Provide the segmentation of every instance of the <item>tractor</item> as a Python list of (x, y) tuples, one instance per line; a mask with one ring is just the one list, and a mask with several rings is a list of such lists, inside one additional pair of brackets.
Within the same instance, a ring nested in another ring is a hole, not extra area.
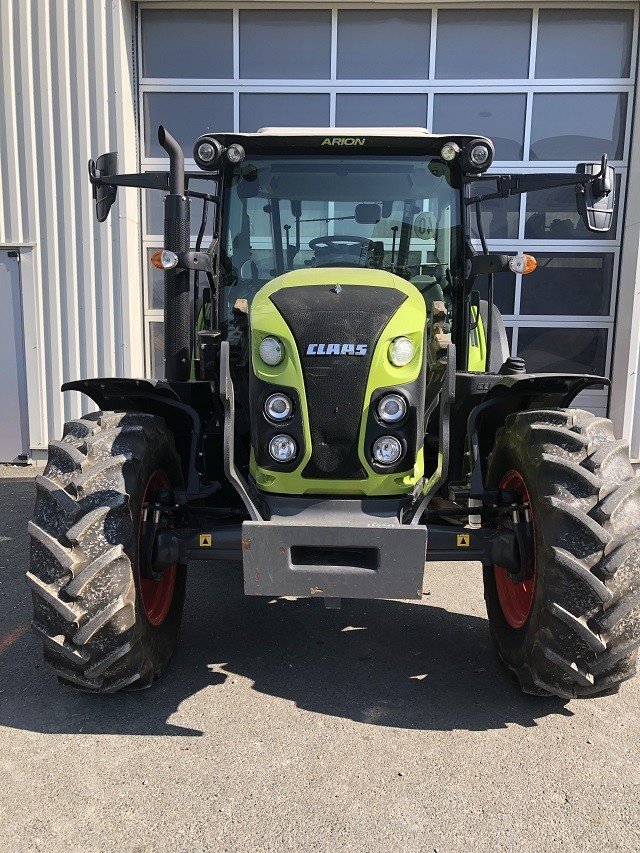
[[(528, 372), (524, 359), (512, 356), (503, 319), (494, 302), (494, 278), (504, 272), (531, 275), (537, 264), (532, 254), (496, 255), (488, 250), (481, 213), (483, 203), (559, 186), (576, 189), (576, 216), (592, 231), (610, 230), (614, 216), (615, 174), (606, 157), (561, 174), (489, 173), (495, 150), (489, 137), (460, 134), (434, 135), (421, 128), (266, 128), (254, 133), (207, 133), (196, 140), (193, 155), (197, 170), (185, 171), (183, 149), (163, 126), (158, 140), (168, 156), (169, 170), (119, 175), (116, 152), (88, 163), (98, 221), (105, 221), (121, 187), (163, 191), (164, 247), (152, 259), (164, 273), (164, 379), (83, 378), (62, 386), (90, 397), (99, 409), (65, 425), (61, 441), (51, 441), (45, 473), (37, 478), (28, 581), (34, 601), (33, 629), (43, 642), (45, 658), (63, 683), (100, 694), (149, 687), (164, 671), (177, 644), (190, 560), (222, 561), (229, 571), (242, 571), (246, 596), (319, 598), (331, 609), (350, 598), (422, 600), (425, 564), (449, 561), (482, 566), (488, 625), (499, 656), (525, 693), (568, 698), (610, 694), (634, 674), (640, 635), (640, 487), (624, 441), (616, 439), (609, 420), (570, 406), (584, 388), (609, 385), (605, 376)], [(190, 223), (193, 198), (203, 210), (194, 242)]]

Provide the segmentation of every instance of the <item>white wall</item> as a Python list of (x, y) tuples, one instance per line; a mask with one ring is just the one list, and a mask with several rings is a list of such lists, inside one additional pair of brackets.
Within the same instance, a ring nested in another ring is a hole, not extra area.
[(63, 421), (79, 415), (83, 401), (77, 393), (60, 394), (60, 384), (71, 379), (101, 375), (143, 375), (143, 359), (140, 281), (139, 206), (136, 191), (122, 191), (107, 224), (96, 223), (87, 172), (87, 160), (109, 150), (119, 150), (121, 171), (137, 171), (134, 101), (133, 21), (130, 0), (0, 0), (0, 245), (21, 248), (29, 410), (30, 443), (33, 451), (44, 449), (48, 438), (59, 437)]

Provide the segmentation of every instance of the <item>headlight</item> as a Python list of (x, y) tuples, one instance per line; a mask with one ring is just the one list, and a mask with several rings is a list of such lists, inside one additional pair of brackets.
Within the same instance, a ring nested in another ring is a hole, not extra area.
[(471, 139), (462, 151), (462, 161), (463, 169), (468, 172), (475, 173), (485, 172), (491, 165), (494, 155), (493, 145), (488, 141), (481, 139)]
[(390, 394), (385, 396), (378, 402), (377, 409), (378, 415), (381, 420), (387, 423), (395, 423), (403, 419), (406, 413), (407, 407), (405, 399), (400, 394)]
[(228, 148), (226, 152), (227, 158), (231, 163), (236, 164), (243, 161), (245, 157), (245, 151), (243, 147), (236, 143), (232, 143)]
[(292, 402), (288, 396), (280, 393), (274, 393), (267, 398), (264, 407), (265, 414), (270, 420), (278, 422), (287, 420), (290, 416), (292, 412)]
[(414, 345), (410, 339), (406, 337), (399, 337), (392, 341), (389, 346), (388, 355), (389, 359), (394, 366), (401, 367), (407, 365), (413, 358), (415, 354), (415, 349)]
[(285, 463), (289, 462), (295, 458), (297, 451), (297, 446), (295, 441), (292, 437), (285, 434), (281, 434), (273, 437), (269, 443), (269, 452), (271, 456), (276, 462)]
[(460, 151), (459, 146), (454, 142), (448, 142), (443, 145), (441, 152), (441, 157), (446, 161), (450, 161), (454, 160), (457, 155)]
[(484, 166), (489, 161), (491, 153), (487, 145), (482, 144), (476, 144), (471, 149), (469, 155), (471, 161), (475, 166), (480, 167)]
[(218, 153), (214, 147), (210, 142), (202, 142), (198, 147), (197, 152), (199, 159), (205, 163), (209, 163), (214, 160)]
[(259, 354), (263, 362), (270, 366), (276, 366), (282, 362), (284, 355), (284, 348), (282, 342), (277, 338), (268, 336), (263, 339), (259, 346)]
[(402, 457), (402, 446), (399, 440), (393, 436), (382, 436), (374, 442), (372, 451), (374, 460), (381, 465), (393, 465)]
[(211, 137), (205, 136), (196, 141), (194, 149), (194, 157), (199, 167), (207, 171), (212, 171), (218, 167), (223, 148), (221, 144), (215, 139)]

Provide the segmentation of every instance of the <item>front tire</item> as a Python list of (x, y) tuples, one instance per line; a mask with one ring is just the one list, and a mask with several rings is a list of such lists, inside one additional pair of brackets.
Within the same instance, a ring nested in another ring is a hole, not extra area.
[(26, 577), (32, 591), (34, 612), (33, 629), (43, 642), (44, 656), (61, 681), (93, 692), (114, 692), (121, 689), (149, 687), (162, 672), (176, 645), (185, 594), (186, 568), (178, 565), (167, 568), (160, 582), (140, 577), (139, 555), (144, 503), (155, 490), (182, 487), (181, 467), (172, 436), (161, 418), (141, 413), (98, 412), (65, 424), (62, 442), (51, 442), (44, 475), (36, 479), (36, 504), (29, 530), (31, 538), (31, 565)]
[(579, 410), (524, 411), (510, 416), (497, 436), (488, 467), (487, 482), (490, 488), (508, 488), (530, 502), (534, 536), (532, 552), (525, 558), (533, 561), (534, 577), (516, 584), (500, 566), (484, 569), (484, 586), (491, 633), (501, 659), (517, 678), (524, 692), (569, 698), (593, 696), (616, 691), (621, 683), (635, 674), (640, 631), (640, 481), (630, 463), (626, 443), (615, 439), (610, 421)]

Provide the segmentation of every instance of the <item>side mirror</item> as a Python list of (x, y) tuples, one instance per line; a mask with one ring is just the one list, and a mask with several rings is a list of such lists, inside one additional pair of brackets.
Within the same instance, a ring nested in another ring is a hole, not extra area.
[(93, 189), (93, 195), (95, 202), (97, 220), (101, 223), (105, 221), (116, 198), (117, 192), (117, 186), (103, 182), (108, 176), (117, 175), (118, 171), (118, 160), (116, 151), (100, 155), (96, 161), (89, 160), (89, 174)]
[(577, 188), (578, 210), (585, 225), (591, 232), (606, 232), (611, 229), (615, 207), (615, 171), (613, 167), (608, 165), (606, 155), (604, 155), (601, 163), (579, 163), (576, 169), (577, 174), (598, 176), (593, 180)]

